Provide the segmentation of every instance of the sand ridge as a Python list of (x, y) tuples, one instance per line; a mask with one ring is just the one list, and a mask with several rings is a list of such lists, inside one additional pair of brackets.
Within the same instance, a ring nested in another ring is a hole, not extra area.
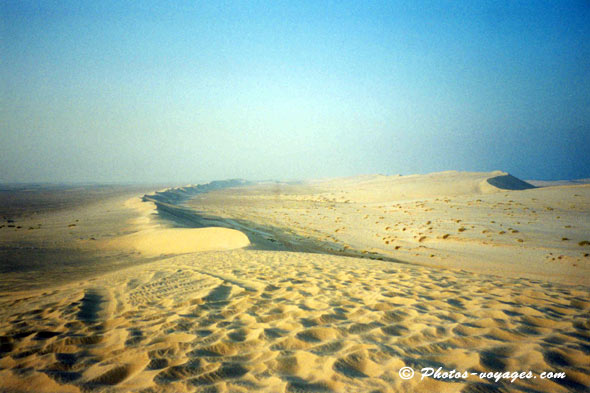
[(172, 228), (150, 229), (140, 231), (118, 238), (110, 240), (104, 243), (105, 247), (117, 249), (132, 249), (144, 255), (151, 256), (189, 253), (202, 251), (221, 250), (228, 250), (245, 247), (250, 244), (248, 237), (241, 232), (233, 229), (213, 227), (211, 228)]
[[(124, 206), (137, 212), (139, 216), (128, 221), (131, 233), (115, 237), (96, 243), (97, 247), (105, 249), (126, 250), (132, 250), (146, 256), (154, 256), (178, 254), (217, 250), (228, 250), (246, 247), (250, 244), (248, 237), (238, 230), (218, 227), (192, 228), (176, 227), (176, 222), (158, 220), (158, 206), (163, 202), (158, 202), (150, 197), (132, 197), (124, 202)], [(171, 189), (163, 189), (153, 195), (157, 196)], [(174, 189), (176, 196), (179, 191), (183, 192), (184, 188)]]

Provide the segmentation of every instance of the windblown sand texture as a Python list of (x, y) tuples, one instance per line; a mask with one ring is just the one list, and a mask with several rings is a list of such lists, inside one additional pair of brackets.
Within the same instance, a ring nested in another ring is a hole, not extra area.
[[(143, 239), (158, 231), (185, 230), (165, 224), (153, 201), (128, 200), (127, 206), (143, 207), (129, 211), (125, 227), (116, 235), (77, 240), (101, 254), (120, 247), (122, 258), (139, 258), (147, 252), (152, 259), (89, 278), (39, 288), (0, 293), (0, 392), (545, 392), (584, 392), (590, 384), (590, 287), (588, 283), (588, 246), (581, 239), (588, 234), (590, 194), (586, 186), (503, 191), (485, 180), (505, 174), (430, 174), (443, 184), (447, 176), (465, 183), (451, 195), (426, 196), (428, 188), (418, 185), (402, 199), (391, 178), (371, 177), (294, 185), (258, 185), (199, 194), (187, 203), (224, 225), (242, 226), (253, 244), (245, 249), (242, 237), (229, 231), (233, 250), (205, 251), (167, 249), (155, 260), (157, 246), (145, 250), (128, 239)], [(564, 371), (568, 378), (557, 380), (538, 379), (497, 382), (471, 377), (466, 380), (401, 379), (397, 372), (404, 366), (480, 371)], [(383, 240), (370, 232), (391, 225), (387, 233), (406, 248), (389, 251)], [(479, 230), (491, 220), (507, 234), (489, 236)], [(416, 260), (431, 265), (434, 249), (449, 256), (435, 262), (446, 267), (416, 266)], [(186, 224), (191, 210), (185, 206), (175, 212), (171, 202), (168, 208)], [(316, 253), (260, 250), (276, 244), (277, 249), (302, 247)], [(551, 278), (546, 263), (561, 266), (564, 273)], [(497, 262), (503, 253), (480, 259), (497, 248), (505, 249), (507, 261)], [(506, 230), (513, 220), (521, 222), (517, 234)], [(345, 238), (349, 248), (331, 253), (325, 247), (340, 247)], [(334, 227), (342, 228), (327, 241), (323, 236)], [(446, 238), (435, 239), (457, 227), (466, 227)], [(393, 258), (410, 264), (368, 258)], [(358, 257), (333, 254), (338, 252), (358, 253)], [(558, 234), (571, 240), (547, 240)], [(224, 236), (212, 231), (213, 243)], [(486, 241), (490, 246), (471, 256)], [(418, 253), (410, 262), (403, 257)], [(545, 223), (545, 217), (561, 216)], [(543, 257), (553, 252), (557, 259)], [(485, 273), (488, 266), (498, 269)]]
[(589, 247), (585, 242), (590, 241), (590, 185), (535, 188), (503, 172), (471, 173), (450, 171), (426, 175), (394, 176), (373, 175), (300, 184), (263, 184), (245, 188), (221, 190), (196, 196), (189, 203), (195, 210), (218, 217), (224, 217), (242, 223), (245, 229), (253, 228), (293, 246), (346, 255), (398, 260), (426, 266), (439, 266), (465, 269), (476, 272), (549, 279), (553, 282), (588, 284), (590, 273)]

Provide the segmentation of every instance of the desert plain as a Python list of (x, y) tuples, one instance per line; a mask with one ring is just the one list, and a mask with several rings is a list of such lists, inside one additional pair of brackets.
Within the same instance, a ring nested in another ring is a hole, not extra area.
[[(450, 171), (423, 175), (371, 175), (291, 183), (231, 181), (158, 189), (135, 186), (14, 186), (1, 188), (0, 257), (0, 392), (538, 392), (585, 392), (590, 384), (590, 184), (567, 182), (530, 184), (501, 171), (483, 173)], [(422, 369), (467, 372), (466, 377), (421, 377)], [(532, 378), (484, 377), (530, 370)], [(410, 366), (416, 374), (410, 379), (404, 372)], [(556, 373), (557, 377), (541, 378), (543, 372)]]

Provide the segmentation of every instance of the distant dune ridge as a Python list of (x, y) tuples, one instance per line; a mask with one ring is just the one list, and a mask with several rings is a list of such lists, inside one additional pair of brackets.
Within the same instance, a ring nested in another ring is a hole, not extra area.
[[(495, 274), (514, 274), (534, 278), (549, 278), (563, 282), (582, 283), (589, 271), (587, 252), (579, 243), (585, 241), (590, 229), (589, 203), (590, 189), (588, 185), (537, 188), (504, 172), (467, 172), (448, 171), (431, 174), (402, 176), (367, 175), (298, 183), (258, 184), (240, 188), (219, 190), (194, 196), (185, 205), (222, 223), (245, 232), (256, 243), (263, 244), (258, 233), (265, 233), (272, 241), (286, 245), (287, 249), (326, 252), (341, 255), (408, 262), (426, 266), (441, 266)], [(237, 222), (241, 227), (230, 226)]]
[(423, 175), (394, 176), (372, 175), (330, 180), (319, 180), (316, 184), (334, 188), (343, 187), (352, 193), (356, 190), (354, 195), (367, 201), (384, 200), (396, 200), (450, 196), (456, 196), (470, 194), (483, 194), (497, 192), (501, 190), (521, 190), (535, 187), (518, 179), (507, 173), (499, 171), (489, 172), (468, 172), (446, 171)]
[[(590, 185), (569, 185), (537, 188), (504, 172), (444, 172), (422, 175), (398, 176), (371, 175), (293, 183), (230, 181), (165, 189), (140, 196), (112, 199), (74, 209), (21, 218), (1, 229), (0, 246), (15, 251), (67, 244), (69, 252), (95, 252), (97, 270), (103, 254), (114, 255), (122, 261), (117, 270), (69, 282), (47, 280), (42, 288), (0, 293), (0, 392), (285, 392), (585, 392), (590, 384), (590, 357), (586, 346), (590, 335)], [(420, 378), (419, 371), (423, 366), (479, 373), (516, 371), (565, 372), (565, 379), (490, 380), (473, 376), (451, 380)], [(402, 367), (414, 367), (417, 376), (407, 380), (399, 377)], [(141, 265), (126, 264), (126, 260), (143, 261)]]
[[(485, 193), (496, 192), (500, 190), (524, 190), (536, 187), (507, 173), (499, 171), (489, 172), (469, 172), (447, 171), (423, 175), (395, 176), (377, 175), (364, 175), (345, 178), (318, 180), (311, 181), (310, 184), (318, 184), (328, 187), (333, 186), (356, 187), (362, 190), (370, 187), (372, 192), (377, 193), (387, 191), (389, 199), (399, 196), (422, 196), (426, 197), (447, 196), (475, 193)], [(215, 191), (258, 184), (275, 187), (277, 183), (270, 183), (266, 182), (256, 183), (238, 179), (223, 181), (217, 181), (202, 185), (189, 186), (170, 188), (146, 195), (141, 200), (146, 201), (151, 201), (164, 210), (170, 205), (177, 205), (199, 194)], [(301, 186), (305, 187), (306, 182), (282, 183), (281, 184), (293, 187)]]
[(574, 186), (579, 185), (590, 184), (590, 178), (582, 178), (584, 179), (564, 180), (551, 181), (543, 180), (528, 180), (527, 182), (537, 187), (565, 186)]

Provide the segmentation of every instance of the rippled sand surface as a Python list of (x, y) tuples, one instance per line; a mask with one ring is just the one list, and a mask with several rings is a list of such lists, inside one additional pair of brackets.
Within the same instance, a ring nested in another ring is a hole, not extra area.
[[(304, 391), (493, 391), (497, 389), (562, 392), (581, 390), (589, 384), (590, 358), (588, 351), (590, 302), (588, 288), (555, 285), (523, 279), (507, 279), (336, 256), (281, 252), (240, 250), (179, 256), (45, 292), (31, 293), (2, 300), (2, 350), (0, 384), (7, 389), (38, 391), (256, 391), (279, 392)], [(566, 380), (535, 380), (501, 384), (472, 377), (464, 381), (402, 380), (397, 373), (404, 365), (419, 369), (426, 367), (476, 371), (531, 370), (536, 373), (551, 370), (567, 372)]]
[[(141, 199), (120, 195), (81, 206), (15, 218), (15, 227), (2, 228), (1, 246), (29, 259), (28, 268), (3, 275), (0, 296), (0, 392), (564, 392), (585, 392), (590, 384), (590, 291), (584, 242), (588, 199), (586, 186), (521, 190), (489, 189), (479, 175), (452, 174), (463, 182), (456, 195), (401, 200), (389, 178), (389, 192), (382, 183), (359, 186), (359, 179), (328, 184), (292, 185), (269, 195), (261, 184), (212, 192), (181, 199), (169, 195), (190, 194), (191, 188), (166, 190)], [(493, 381), (469, 374), (466, 379), (420, 379), (419, 369), (439, 368), (472, 373), (532, 371), (537, 378)], [(69, 255), (71, 263), (41, 269), (35, 268), (51, 250)], [(489, 236), (480, 228), (496, 224), (502, 230), (510, 227), (520, 232)], [(228, 228), (203, 231), (185, 227), (215, 221)], [(402, 379), (398, 372), (406, 366), (417, 370), (413, 379)], [(566, 378), (540, 379), (541, 372), (565, 372)], [(25, 226), (41, 217), (41, 228), (28, 230)], [(548, 241), (561, 231), (569, 240)], [(32, 257), (24, 246), (36, 248), (41, 257)], [(441, 237), (457, 225), (467, 229)], [(374, 232), (387, 232), (392, 246)], [(76, 256), (84, 254), (80, 270), (76, 270)], [(550, 275), (560, 265), (564, 274)], [(163, 219), (164, 211), (178, 220)], [(545, 217), (561, 216), (546, 224)], [(239, 229), (251, 239), (249, 244)]]

